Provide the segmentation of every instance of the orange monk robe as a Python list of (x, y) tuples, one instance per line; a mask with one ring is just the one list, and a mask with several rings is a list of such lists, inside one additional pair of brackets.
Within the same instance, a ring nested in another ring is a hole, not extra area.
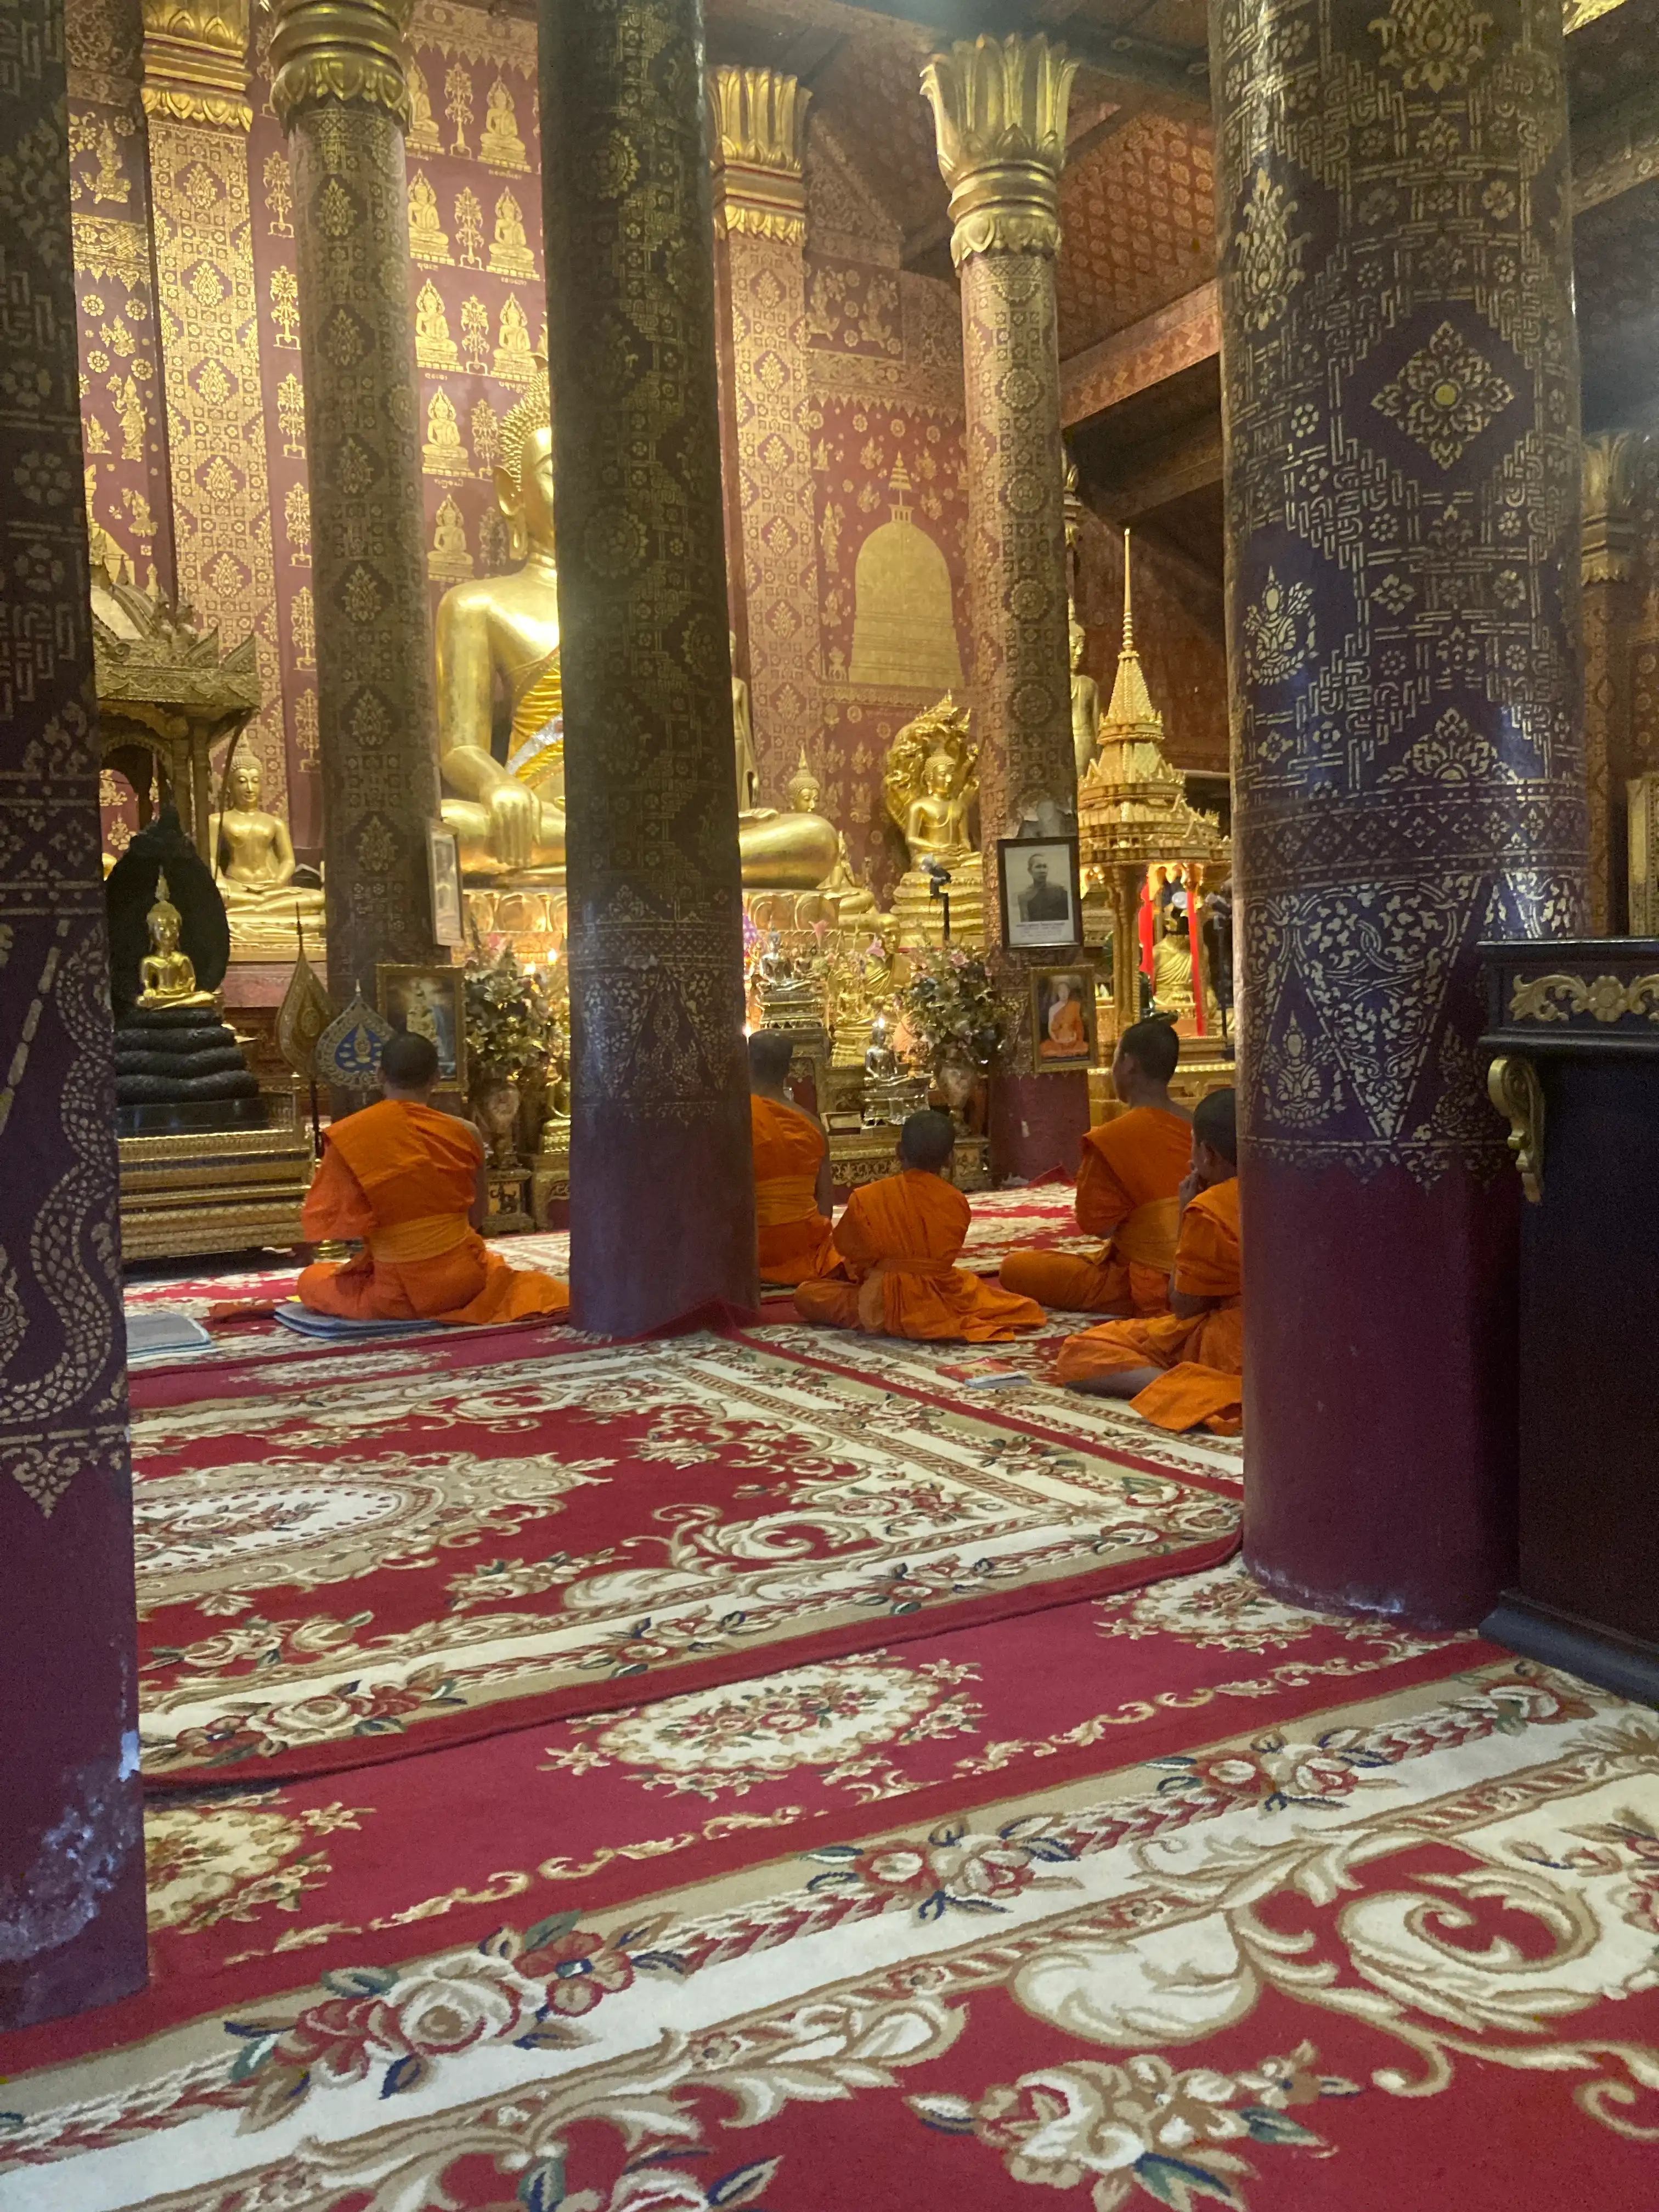
[(1043, 1322), (1042, 1310), (1029, 1300), (999, 1291), (952, 1264), (966, 1237), (971, 1215), (966, 1197), (937, 1175), (904, 1169), (885, 1179), (854, 1189), (833, 1234), (839, 1262), (827, 1274), (799, 1284), (795, 1293), (796, 1310), (807, 1321), (925, 1340), (996, 1341)]
[(343, 1265), (319, 1263), (303, 1269), (297, 1285), (300, 1301), (313, 1310), (354, 1321), (424, 1319), (458, 1324), (488, 1323), (568, 1310), (568, 1286), (548, 1274), (512, 1267), (490, 1250), (467, 1219), (484, 1152), (472, 1125), (412, 1101), (388, 1099), (334, 1123), (326, 1134), (324, 1154), (301, 1212), (306, 1237), (362, 1239), (364, 1250)]
[(1000, 1279), (1005, 1287), (1048, 1306), (1078, 1311), (1150, 1315), (1168, 1310), (1168, 1279), (1174, 1260), (1179, 1215), (1178, 1189), (1191, 1161), (1191, 1121), (1161, 1109), (1137, 1108), (1088, 1131), (1083, 1142), (1075, 1203), (1079, 1229), (1110, 1240), (1094, 1255), (1016, 1250), (1001, 1262)]
[(1056, 1054), (1073, 1055), (1087, 1048), (1087, 1036), (1081, 1006), (1076, 1000), (1069, 999), (1056, 1001), (1049, 1012), (1047, 1024), (1048, 1041)]
[(750, 1094), (760, 1279), (764, 1283), (791, 1285), (828, 1271), (836, 1261), (830, 1221), (818, 1212), (816, 1193), (817, 1172), (827, 1150), (827, 1139), (818, 1126), (801, 1110)]
[(1184, 1210), (1173, 1274), (1173, 1288), (1187, 1296), (1218, 1298), (1224, 1303), (1188, 1319), (1170, 1315), (1103, 1323), (1066, 1340), (1061, 1349), (1055, 1374), (1061, 1383), (1083, 1383), (1109, 1373), (1149, 1366), (1166, 1370), (1131, 1401), (1133, 1408), (1163, 1428), (1178, 1431), (1204, 1425), (1218, 1433), (1237, 1434), (1241, 1425), (1243, 1372), (1242, 1287), (1238, 1182), (1231, 1177), (1197, 1193)]

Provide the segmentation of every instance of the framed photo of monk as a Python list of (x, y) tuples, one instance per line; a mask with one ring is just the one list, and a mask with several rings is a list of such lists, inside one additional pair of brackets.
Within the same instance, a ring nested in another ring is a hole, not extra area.
[(1095, 978), (1091, 969), (1082, 966), (1033, 971), (1030, 982), (1033, 1041), (1033, 1068), (1036, 1073), (1086, 1069), (1092, 1064), (1096, 1043)]
[(434, 940), (444, 947), (460, 947), (465, 942), (461, 882), (457, 842), (453, 833), (432, 824), (428, 830), (428, 864)]
[(1012, 950), (1082, 948), (1082, 910), (1078, 839), (1048, 837), (998, 841), (998, 860), (1004, 941)]
[(438, 1053), (440, 1088), (465, 1094), (467, 1075), (464, 970), (457, 967), (381, 963), (375, 968), (378, 1009), (396, 1030), (412, 1030), (428, 1037)]

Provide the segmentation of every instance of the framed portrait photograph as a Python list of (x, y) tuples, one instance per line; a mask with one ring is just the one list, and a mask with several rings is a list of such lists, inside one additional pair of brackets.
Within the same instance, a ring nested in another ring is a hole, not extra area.
[(428, 1036), (438, 1053), (441, 1086), (447, 1091), (465, 1091), (466, 1069), (464, 972), (460, 968), (383, 963), (375, 969), (378, 1009), (395, 1030), (410, 1030)]
[(1079, 965), (1033, 971), (1030, 980), (1033, 1043), (1032, 1065), (1035, 1073), (1086, 1070), (1092, 1064), (1096, 1043), (1095, 975), (1089, 966)]
[(428, 830), (428, 864), (434, 941), (447, 947), (459, 947), (465, 942), (461, 880), (457, 842), (454, 834), (434, 824)]
[(1000, 840), (998, 846), (999, 878), (1005, 943), (1012, 949), (1080, 948), (1082, 945), (1082, 908), (1078, 841), (1073, 837)]

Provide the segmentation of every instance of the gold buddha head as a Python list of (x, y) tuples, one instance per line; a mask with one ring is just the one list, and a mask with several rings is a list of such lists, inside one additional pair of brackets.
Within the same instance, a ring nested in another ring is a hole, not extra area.
[(239, 751), (232, 763), (227, 780), (227, 800), (231, 808), (243, 811), (252, 811), (258, 810), (262, 793), (262, 764), (257, 753), (247, 748)]
[(950, 796), (956, 783), (957, 767), (956, 757), (948, 750), (939, 748), (929, 755), (924, 766), (922, 776), (922, 787), (928, 795), (939, 799)]
[(155, 900), (147, 913), (146, 922), (153, 953), (164, 956), (171, 955), (178, 951), (181, 923), (180, 913), (170, 902), (165, 872), (158, 874)]
[(528, 546), (551, 553), (554, 548), (553, 438), (550, 386), (545, 360), (537, 356), (537, 374), (530, 388), (508, 412), (501, 428), (501, 458), (492, 474), (500, 511)]
[(1074, 672), (1080, 672), (1086, 640), (1086, 634), (1073, 612), (1069, 617), (1068, 629), (1070, 645), (1070, 667)]
[(817, 814), (821, 799), (821, 787), (809, 763), (803, 745), (798, 765), (787, 782), (787, 791), (791, 810), (801, 813)]

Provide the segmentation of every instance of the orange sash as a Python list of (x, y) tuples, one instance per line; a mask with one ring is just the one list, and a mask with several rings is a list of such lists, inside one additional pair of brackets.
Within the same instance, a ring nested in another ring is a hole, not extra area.
[(397, 1265), (439, 1257), (465, 1243), (471, 1227), (465, 1214), (436, 1214), (416, 1217), (374, 1231), (367, 1241), (374, 1260)]
[(1173, 1267), (1181, 1219), (1181, 1201), (1176, 1196), (1152, 1200), (1135, 1208), (1114, 1232), (1108, 1249), (1111, 1257), (1167, 1273)]
[(757, 1223), (759, 1228), (779, 1226), (802, 1219), (817, 1219), (816, 1172), (802, 1176), (781, 1176), (756, 1181)]

